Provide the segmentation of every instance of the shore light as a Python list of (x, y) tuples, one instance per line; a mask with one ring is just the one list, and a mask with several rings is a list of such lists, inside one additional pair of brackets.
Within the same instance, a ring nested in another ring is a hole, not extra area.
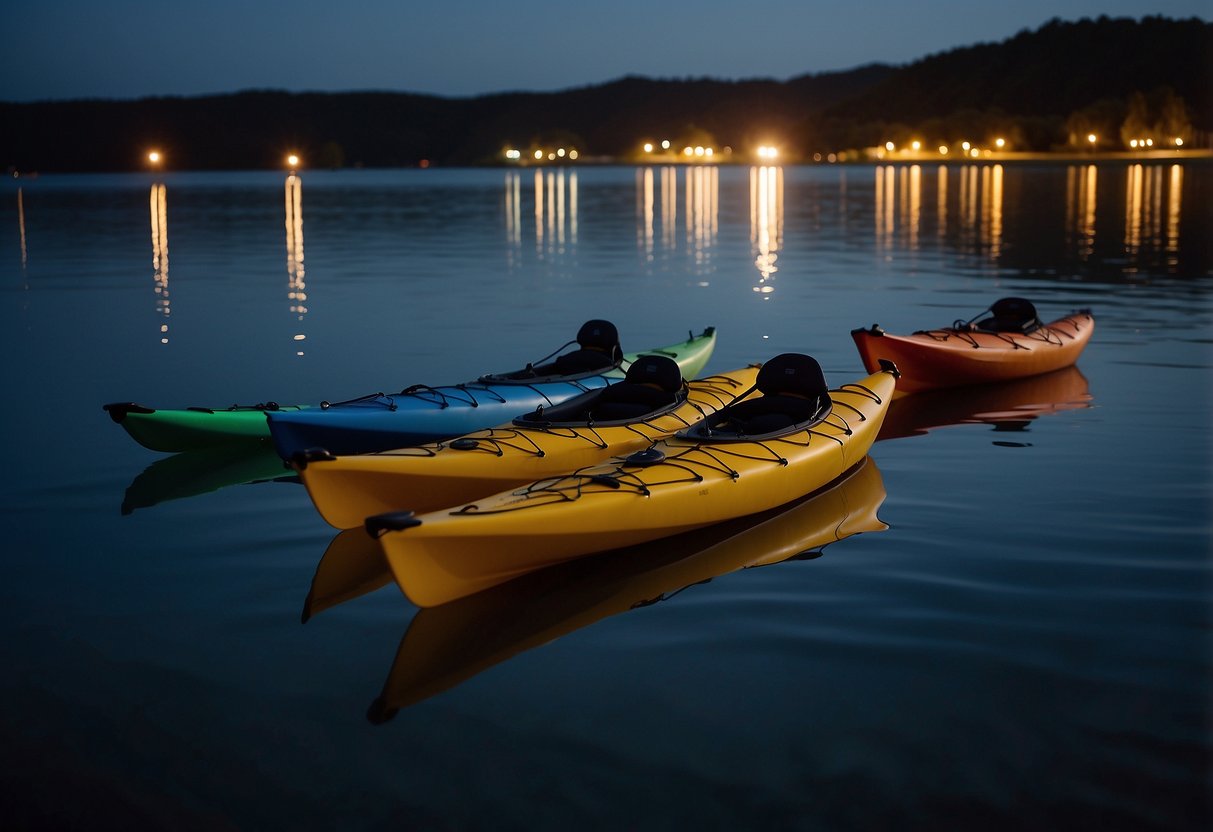
[(292, 170), (298, 167), (300, 162), (300, 157), (295, 154), (291, 154), (286, 157), (286, 161), (288, 165)]
[(570, 149), (568, 154), (568, 158), (572, 160), (576, 160), (579, 155), (578, 151), (575, 149)]
[(921, 149), (921, 142), (915, 139), (911, 144), (911, 149), (916, 152)]
[(1145, 142), (1147, 146), (1152, 147), (1154, 143), (1152, 138), (1148, 138)]
[(1005, 146), (1005, 139), (1000, 137), (995, 139), (995, 145), (1000, 149)]
[(962, 144), (962, 149), (967, 153), (971, 148), (971, 143), (965, 140)]
[(950, 149), (945, 145), (940, 145), (938, 150), (941, 155), (947, 155)]
[(159, 165), (162, 160), (162, 154), (157, 150), (152, 150), (147, 155), (148, 162), (153, 165)]
[(542, 149), (538, 149), (534, 151), (534, 158), (537, 160), (542, 160), (544, 154), (543, 153)]
[(1133, 138), (1130, 142), (1130, 147), (1135, 149), (1138, 145), (1138, 140)]
[(661, 146), (663, 150), (669, 150), (671, 146), (671, 143), (668, 139), (661, 142)]
[(1181, 147), (1183, 144), (1183, 139), (1179, 137), (1176, 137), (1174, 141), (1176, 147)]
[(563, 158), (566, 154), (566, 150), (562, 147), (563, 148), (559, 148), (556, 152), (557, 156)]
[(683, 150), (683, 154), (687, 156), (692, 156), (694, 153), (694, 148), (689, 146), (685, 146)]
[(651, 142), (647, 142), (643, 145), (643, 149), (645, 153), (651, 153), (654, 148), (653, 144)]
[(981, 154), (977, 148), (973, 148), (969, 150), (969, 155), (974, 158), (976, 158)]
[(1092, 145), (1096, 144), (1097, 140), (1097, 135), (1093, 133), (1089, 133), (1087, 137), (1088, 142)]
[(891, 141), (887, 141), (885, 144), (885, 149), (891, 153), (895, 148), (895, 144)]

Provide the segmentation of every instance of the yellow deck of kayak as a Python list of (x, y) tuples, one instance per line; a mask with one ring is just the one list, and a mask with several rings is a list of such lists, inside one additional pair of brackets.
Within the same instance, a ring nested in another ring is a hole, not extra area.
[(431, 606), (503, 582), (521, 574), (588, 554), (638, 543), (770, 509), (824, 487), (865, 457), (876, 437), (895, 389), (895, 371), (882, 371), (830, 391), (833, 409), (823, 422), (784, 437), (760, 441), (704, 442), (673, 438), (654, 445), (666, 456), (662, 462), (641, 466), (618, 457), (603, 464), (494, 495), (458, 509), (421, 515), (381, 534), (380, 541), (396, 581), (410, 599), (420, 606)]
[(295, 465), (322, 518), (338, 529), (359, 527), (368, 516), (396, 510), (410, 510), (418, 514), (451, 507), (538, 479), (559, 475), (646, 447), (693, 424), (731, 402), (753, 385), (759, 368), (749, 367), (690, 382), (686, 401), (674, 410), (648, 420), (613, 426), (559, 427), (519, 427), (511, 425), (474, 432), (458, 439), (373, 454), (342, 456)]

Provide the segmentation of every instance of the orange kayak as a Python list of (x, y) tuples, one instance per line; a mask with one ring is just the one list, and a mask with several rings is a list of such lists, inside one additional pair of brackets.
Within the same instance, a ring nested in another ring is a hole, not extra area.
[(938, 388), (1004, 381), (1046, 373), (1074, 365), (1094, 331), (1094, 318), (1088, 310), (1081, 310), (1027, 332), (1002, 332), (984, 331), (966, 324), (951, 328), (921, 331), (905, 336), (887, 334), (878, 325), (850, 332), (869, 373), (879, 368), (882, 359), (894, 362), (901, 373), (897, 388), (897, 396)]

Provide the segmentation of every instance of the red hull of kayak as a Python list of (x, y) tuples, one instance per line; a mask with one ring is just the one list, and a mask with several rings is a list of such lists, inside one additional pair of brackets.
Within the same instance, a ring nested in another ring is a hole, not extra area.
[(899, 395), (946, 387), (1004, 381), (1046, 373), (1074, 365), (1094, 331), (1094, 320), (1090, 312), (1082, 311), (1063, 317), (1029, 334), (993, 333), (944, 329), (919, 332), (906, 336), (886, 334), (877, 327), (853, 330), (852, 335), (866, 368), (872, 373), (882, 359), (894, 361), (901, 374), (897, 389)]

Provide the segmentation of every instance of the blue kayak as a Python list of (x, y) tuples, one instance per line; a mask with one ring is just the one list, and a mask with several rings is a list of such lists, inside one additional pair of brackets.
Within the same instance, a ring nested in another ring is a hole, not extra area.
[(367, 453), (439, 441), (505, 423), (520, 415), (560, 403), (580, 394), (621, 380), (632, 361), (641, 354), (664, 354), (678, 362), (684, 378), (697, 378), (715, 347), (715, 329), (711, 327), (678, 343), (633, 354), (621, 353), (614, 326), (604, 321), (590, 321), (578, 332), (577, 348), (546, 363), (541, 362), (513, 372), (484, 376), (474, 382), (445, 386), (415, 385), (394, 394), (376, 394), (350, 401), (297, 410), (270, 411), (266, 415), (273, 444), (280, 457), (290, 460), (298, 454), (326, 452), (335, 455)]

